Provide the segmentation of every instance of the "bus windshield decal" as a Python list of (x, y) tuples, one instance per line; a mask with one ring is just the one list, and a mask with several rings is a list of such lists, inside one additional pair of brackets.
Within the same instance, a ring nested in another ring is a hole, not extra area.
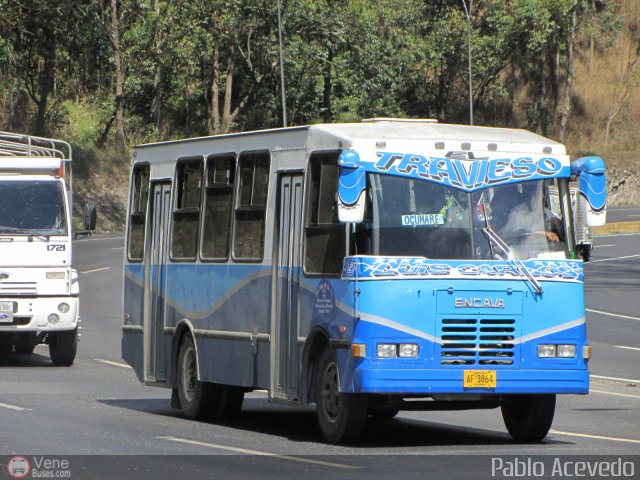
[[(383, 257), (354, 256), (345, 258), (342, 279), (375, 280), (430, 278), (455, 278), (496, 279), (521, 278), (523, 274), (516, 265), (506, 262), (458, 261), (431, 260), (418, 257)], [(584, 278), (582, 262), (577, 260), (532, 260), (522, 262), (532, 276), (542, 281), (559, 281), (582, 282)]]
[(363, 155), (361, 162), (367, 171), (377, 173), (384, 173), (428, 180), (467, 191), (475, 190), (489, 186), (506, 183), (548, 178), (570, 177), (570, 167), (567, 159), (548, 156), (534, 157), (496, 158), (476, 158), (471, 154), (465, 159), (445, 157), (432, 157), (411, 153), (387, 152), (376, 152), (377, 157), (376, 161), (367, 161)]
[(402, 226), (409, 226), (413, 227), (418, 226), (423, 226), (444, 225), (444, 214), (407, 214), (401, 216), (401, 222)]

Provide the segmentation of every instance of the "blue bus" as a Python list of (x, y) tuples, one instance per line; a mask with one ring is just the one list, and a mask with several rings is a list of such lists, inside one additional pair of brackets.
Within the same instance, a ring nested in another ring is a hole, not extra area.
[(576, 239), (569, 182), (577, 182), (586, 225), (603, 225), (606, 215), (605, 169), (600, 157), (585, 157), (571, 162), (563, 145), (523, 130), (440, 124), (429, 120), (372, 119), (352, 124), (326, 124), (232, 134), (140, 145), (133, 152), (125, 247), (122, 356), (143, 383), (172, 389), (171, 404), (190, 418), (222, 419), (240, 413), (245, 392), (267, 389), (269, 401), (300, 407), (315, 403), (320, 431), (328, 443), (356, 442), (370, 417), (393, 417), (401, 410), (451, 410), (500, 408), (508, 432), (518, 441), (536, 441), (546, 437), (554, 416), (556, 394), (588, 394), (589, 387), (588, 362), (592, 352), (586, 337), (582, 250)]

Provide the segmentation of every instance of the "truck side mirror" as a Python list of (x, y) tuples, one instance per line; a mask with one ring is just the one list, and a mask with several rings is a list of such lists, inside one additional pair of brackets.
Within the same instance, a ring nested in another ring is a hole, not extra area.
[(92, 203), (86, 203), (84, 210), (84, 231), (91, 231), (95, 230), (96, 226), (97, 216), (97, 208), (96, 204)]
[(589, 157), (582, 157), (572, 162), (571, 167), (571, 173), (577, 177), (579, 189), (577, 202), (580, 202), (580, 207), (585, 216), (584, 221), (586, 225), (590, 227), (601, 226), (606, 223), (606, 189), (605, 166), (602, 157), (591, 156)]
[(366, 180), (366, 176), (364, 168), (360, 163), (358, 153), (352, 150), (345, 150), (340, 153), (338, 160), (339, 170), (338, 195), (338, 217), (340, 222), (346, 223), (350, 222), (355, 223), (360, 223), (364, 220)]

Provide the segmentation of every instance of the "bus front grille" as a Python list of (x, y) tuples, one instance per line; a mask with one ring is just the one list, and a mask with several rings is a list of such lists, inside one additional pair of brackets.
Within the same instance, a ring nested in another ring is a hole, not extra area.
[(492, 366), (505, 365), (513, 365), (515, 356), (516, 320), (512, 319), (483, 319), (469, 318), (459, 319), (443, 318), (439, 325), (439, 336), (441, 340), (439, 356), (441, 365), (463, 366), (468, 365)]

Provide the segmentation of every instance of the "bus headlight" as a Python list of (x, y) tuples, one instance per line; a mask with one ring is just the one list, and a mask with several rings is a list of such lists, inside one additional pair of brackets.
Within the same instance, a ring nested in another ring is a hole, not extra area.
[(537, 346), (537, 354), (538, 358), (555, 358), (556, 356), (556, 345), (550, 345), (542, 344)]
[(418, 344), (400, 344), (398, 349), (399, 357), (408, 358), (416, 358), (419, 352), (419, 348)]
[(562, 358), (576, 358), (576, 344), (562, 344), (557, 346), (557, 357)]
[(377, 344), (377, 358), (392, 358), (397, 357), (397, 344)]

